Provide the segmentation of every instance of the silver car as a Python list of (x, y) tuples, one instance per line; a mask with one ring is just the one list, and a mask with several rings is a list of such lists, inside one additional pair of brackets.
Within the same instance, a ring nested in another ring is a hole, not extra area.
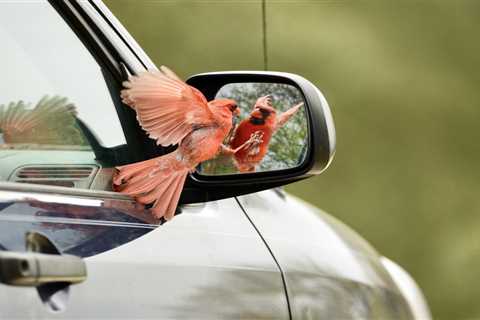
[(400, 266), (380, 255), (364, 240), (341, 222), (279, 189), (283, 185), (319, 174), (328, 167), (335, 151), (335, 131), (328, 104), (320, 91), (304, 77), (287, 73), (246, 71), (206, 73), (190, 77), (186, 82), (202, 91), (207, 98), (235, 97), (242, 109), (242, 116), (247, 117), (256, 99), (264, 94), (271, 96), (280, 113), (299, 101), (303, 108), (272, 136), (268, 153), (246, 172), (240, 169), (238, 159), (218, 157), (200, 165), (187, 179), (174, 220), (152, 219), (149, 208), (120, 193), (112, 191), (112, 176), (117, 166), (162, 155), (176, 147), (158, 147), (138, 125), (134, 110), (121, 103), (119, 92), (128, 76), (158, 68), (101, 1), (39, 1), (9, 1), (0, 3), (1, 68), (0, 95), (0, 318), (70, 319), (113, 318), (208, 319), (430, 319), (429, 308), (415, 282)]

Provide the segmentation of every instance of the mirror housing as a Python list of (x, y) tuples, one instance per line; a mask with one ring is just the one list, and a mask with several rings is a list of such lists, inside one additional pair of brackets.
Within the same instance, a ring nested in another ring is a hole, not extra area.
[(209, 101), (215, 98), (218, 91), (224, 86), (231, 83), (278, 83), (290, 85), (298, 89), (303, 96), (308, 123), (308, 149), (304, 162), (297, 167), (280, 170), (237, 174), (219, 175), (203, 175), (197, 172), (192, 172), (187, 180), (179, 203), (190, 203), (221, 199), (259, 191), (281, 186), (286, 184), (304, 179), (321, 173), (328, 167), (335, 153), (336, 139), (333, 119), (327, 102), (320, 90), (309, 81), (298, 75), (289, 73), (260, 71), (230, 71), (226, 72), (213, 72), (194, 75), (185, 82), (201, 91)]

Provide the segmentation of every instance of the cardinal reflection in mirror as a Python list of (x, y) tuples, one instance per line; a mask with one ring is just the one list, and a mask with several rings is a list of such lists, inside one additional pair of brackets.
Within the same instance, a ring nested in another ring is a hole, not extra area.
[(230, 155), (234, 157), (234, 163), (239, 172), (254, 172), (257, 166), (266, 156), (272, 135), (279, 129), (303, 106), (303, 102), (297, 104), (286, 111), (278, 115), (276, 110), (272, 104), (272, 98), (270, 94), (257, 99), (252, 111), (247, 118), (240, 122), (234, 131), (229, 142), (229, 148), (223, 148), (223, 153)]
[(236, 101), (240, 111), (239, 123), (233, 127), (231, 132), (224, 141), (221, 151), (215, 158), (201, 163), (197, 168), (198, 173), (204, 175), (228, 175), (242, 173), (264, 172), (294, 168), (300, 165), (304, 161), (308, 147), (308, 122), (302, 93), (295, 86), (282, 83), (274, 83), (248, 82), (246, 83), (229, 83), (220, 88), (215, 97), (232, 99)]

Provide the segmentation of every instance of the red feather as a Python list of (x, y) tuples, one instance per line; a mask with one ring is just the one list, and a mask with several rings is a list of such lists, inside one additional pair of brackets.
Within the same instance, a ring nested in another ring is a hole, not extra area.
[(115, 190), (133, 197), (140, 203), (146, 204), (153, 203), (151, 211), (154, 217), (171, 219), (174, 215), (187, 174), (194, 169), (199, 163), (215, 156), (227, 134), (231, 130), (233, 113), (238, 111), (235, 101), (228, 99), (219, 99), (208, 102), (201, 92), (180, 80), (172, 71), (165, 67), (161, 67), (160, 71), (150, 72), (131, 77), (124, 85), (126, 89), (122, 90), (121, 95), (124, 102), (136, 110), (139, 123), (152, 139), (156, 139), (158, 144), (164, 145), (179, 144), (178, 148), (170, 154), (141, 162), (118, 167), (113, 180), (113, 186)]
[(252, 148), (241, 148), (233, 155), (237, 166), (240, 172), (248, 172), (255, 171), (255, 167), (260, 163), (268, 151), (268, 146), (273, 133), (274, 126), (270, 123), (266, 123), (259, 125), (253, 123), (248, 119), (244, 120), (240, 123), (235, 132), (232, 140), (230, 143), (230, 148), (235, 149), (241, 146), (251, 138), (251, 136), (257, 132), (263, 132), (262, 142), (259, 144), (252, 147), (259, 149), (252, 150)]

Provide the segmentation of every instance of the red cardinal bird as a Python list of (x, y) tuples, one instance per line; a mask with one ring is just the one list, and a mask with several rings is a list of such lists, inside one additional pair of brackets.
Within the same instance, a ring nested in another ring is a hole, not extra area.
[(236, 167), (241, 172), (251, 172), (255, 171), (255, 166), (259, 164), (267, 153), (270, 140), (275, 131), (282, 127), (298, 110), (303, 104), (303, 102), (296, 105), (285, 112), (277, 116), (276, 110), (272, 107), (271, 97), (269, 95), (258, 98), (249, 117), (241, 122), (236, 129), (229, 144), (232, 149), (237, 152), (231, 152), (234, 157)]
[(236, 102), (229, 99), (218, 99), (208, 102), (201, 92), (183, 82), (170, 70), (162, 65), (159, 72), (150, 72), (130, 77), (129, 81), (124, 82), (125, 89), (120, 93), (124, 103), (136, 110), (138, 122), (151, 138), (156, 139), (158, 145), (167, 145), (179, 144), (178, 148), (172, 153), (145, 161), (118, 167), (113, 179), (114, 189), (131, 196), (135, 197), (136, 201), (143, 204), (153, 203), (152, 212), (155, 218), (163, 217), (168, 220), (173, 217), (187, 174), (195, 169), (199, 163), (214, 157), (217, 153), (223, 141), (232, 127), (232, 116), (239, 113)]

